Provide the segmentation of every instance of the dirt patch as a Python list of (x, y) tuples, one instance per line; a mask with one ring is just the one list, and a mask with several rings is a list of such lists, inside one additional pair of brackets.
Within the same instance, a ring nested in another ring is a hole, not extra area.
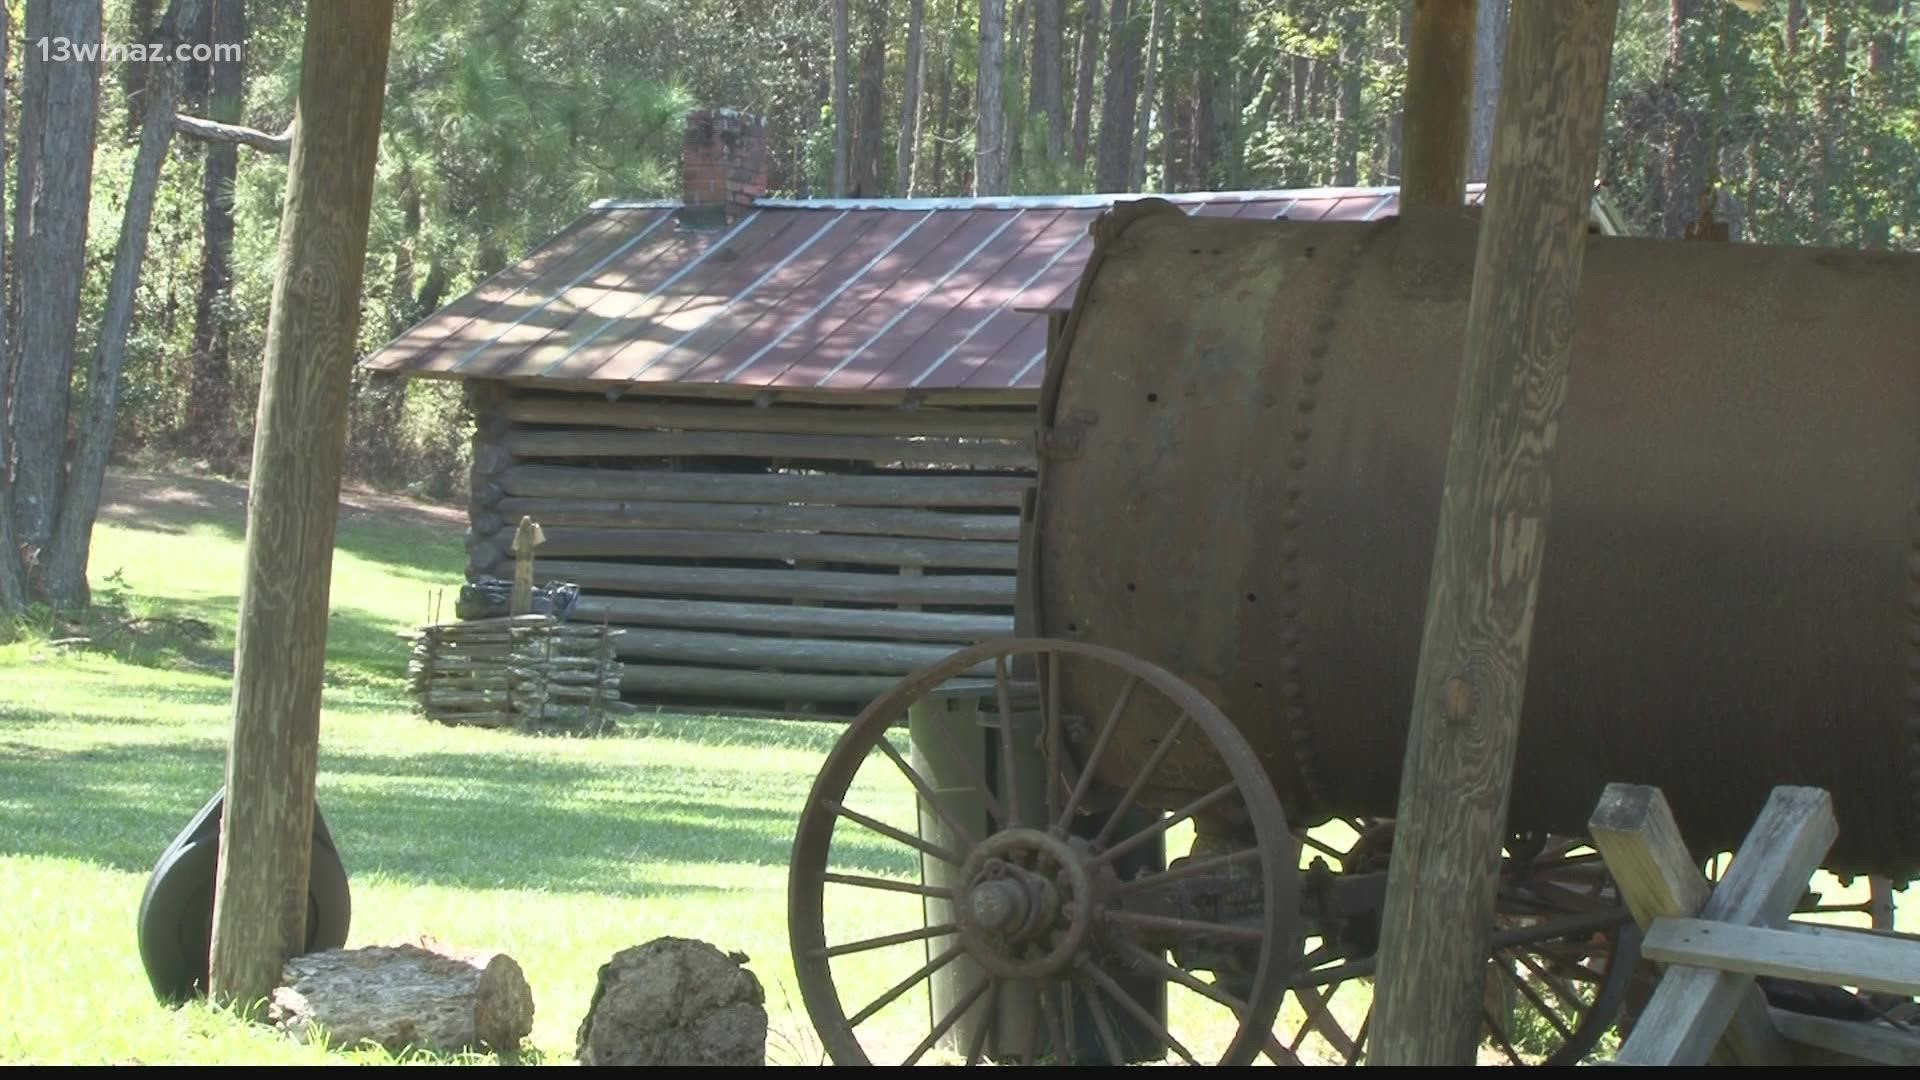
[[(161, 523), (210, 514), (244, 518), (248, 487), (242, 482), (217, 478), (112, 470), (106, 478), (99, 519), (122, 525), (139, 525)], [(340, 504), (343, 520), (377, 520), (439, 528), (465, 529), (466, 511), (460, 506), (434, 503), (362, 489), (343, 489)]]

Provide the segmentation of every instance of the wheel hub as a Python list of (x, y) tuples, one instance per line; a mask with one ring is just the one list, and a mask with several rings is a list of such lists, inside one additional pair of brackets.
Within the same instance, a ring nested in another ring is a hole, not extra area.
[(971, 955), (990, 972), (1010, 978), (1033, 978), (1065, 970), (1086, 942), (1093, 915), (1092, 895), (1084, 848), (1035, 829), (1011, 829), (990, 836), (975, 849), (962, 871), (963, 888), (956, 894), (956, 915), (963, 941)]

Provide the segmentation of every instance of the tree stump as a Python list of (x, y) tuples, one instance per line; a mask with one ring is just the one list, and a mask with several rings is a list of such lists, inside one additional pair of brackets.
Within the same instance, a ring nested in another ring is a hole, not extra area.
[(757, 978), (744, 967), (745, 955), (724, 953), (703, 941), (668, 937), (619, 952), (600, 969), (595, 992), (578, 1034), (577, 1057), (580, 1064), (610, 1066), (683, 1065), (763, 1066), (767, 1029), (763, 990)]
[(482, 1048), (511, 1055), (531, 1029), (534, 1008), (530, 988), (518, 963), (505, 953), (453, 950), (429, 941), (416, 943), (325, 951), (292, 958), (285, 966), (281, 986), (272, 991), (267, 1018), (278, 1029), (303, 1042), (322, 1036), (333, 1045), (344, 1047), (371, 1042), (397, 1053), (410, 1049), (449, 1053)]

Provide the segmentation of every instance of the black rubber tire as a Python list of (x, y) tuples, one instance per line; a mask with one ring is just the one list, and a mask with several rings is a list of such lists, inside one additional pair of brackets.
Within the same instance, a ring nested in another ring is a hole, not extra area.
[[(138, 913), (138, 942), (142, 963), (157, 998), (167, 1002), (184, 1001), (206, 993), (218, 854), (218, 833), (221, 796), (217, 795), (164, 852), (145, 890)], [(309, 904), (305, 953), (342, 947), (347, 939), (351, 914), (350, 889), (345, 869), (317, 809), (309, 884)]]

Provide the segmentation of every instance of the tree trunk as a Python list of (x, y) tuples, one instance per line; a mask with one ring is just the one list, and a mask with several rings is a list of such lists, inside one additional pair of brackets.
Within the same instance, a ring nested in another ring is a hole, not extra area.
[(1045, 126), (1044, 150), (1050, 167), (1057, 165), (1063, 156), (1067, 123), (1061, 74), (1062, 62), (1062, 24), (1065, 0), (1035, 0), (1035, 25), (1028, 115), (1043, 117)]
[[(1801, 146), (1798, 85), (1801, 29), (1805, 20), (1804, 0), (1788, 0), (1784, 29), (1786, 70), (1783, 74), (1783, 89), (1781, 145), (1788, 147)], [(1798, 155), (1784, 154), (1778, 184), (1777, 204), (1779, 211), (1791, 220), (1799, 220), (1794, 205), (1797, 173), (1801, 163)]]
[(1823, 17), (1817, 105), (1816, 138), (1818, 179), (1813, 198), (1814, 221), (1820, 246), (1833, 246), (1836, 241), (1835, 218), (1835, 183), (1846, 172), (1842, 167), (1847, 87), (1847, 54), (1850, 29), (1843, 9), (1829, 12)]
[(973, 192), (975, 196), (1006, 194), (1006, 173), (1005, 118), (1002, 97), (1005, 0), (979, 0), (978, 69), (976, 81), (976, 147)]
[(1401, 6), (1398, 16), (1398, 62), (1408, 70), (1407, 88), (1403, 90), (1400, 109), (1393, 111), (1385, 135), (1387, 146), (1385, 171), (1386, 183), (1404, 186), (1404, 168), (1406, 115), (1412, 107), (1413, 93), (1411, 89), (1414, 82), (1411, 69), (1413, 65), (1411, 40), (1413, 7)]
[[(1196, 70), (1202, 117), (1196, 136), (1205, 142), (1206, 169), (1198, 178), (1201, 189), (1230, 190), (1239, 186), (1239, 101), (1235, 90), (1236, 44), (1240, 32), (1237, 0), (1220, 0), (1201, 6), (1201, 61)], [(1356, 8), (1355, 17), (1363, 16)]]
[(1339, 45), (1339, 92), (1336, 104), (1336, 157), (1334, 183), (1340, 186), (1353, 186), (1358, 183), (1357, 162), (1361, 121), (1360, 112), (1365, 71), (1363, 39), (1365, 12), (1358, 8), (1350, 8), (1341, 13)]
[(946, 182), (945, 161), (950, 123), (955, 62), (953, 45), (958, 33), (960, 5), (956, 2), (954, 6), (954, 22), (944, 36), (942, 73), (934, 126), (934, 142), (931, 169), (933, 194), (945, 194), (959, 190), (957, 186), (948, 186)]
[(1551, 467), (1559, 417), (1566, 399), (1569, 361), (1618, 8), (1617, 0), (1538, 0), (1517, 5), (1487, 209), (1479, 237), (1445, 472), (1444, 492), (1414, 688), (1386, 896), (1369, 1052), (1371, 1066), (1471, 1065), (1482, 1028), (1488, 952), (1537, 595), (1551, 505)]
[[(148, 63), (122, 63), (120, 67), (121, 83), (126, 111), (124, 132), (128, 138), (138, 137), (142, 127)], [(156, 0), (127, 0), (128, 41), (142, 43), (154, 40), (157, 28), (156, 16), (158, 9)]]
[(1669, 0), (1668, 29), (1668, 51), (1665, 63), (1665, 84), (1667, 115), (1665, 155), (1662, 160), (1662, 235), (1672, 239), (1683, 238), (1687, 227), (1699, 217), (1697, 200), (1705, 180), (1704, 141), (1701, 137), (1702, 117), (1681, 90), (1689, 65), (1689, 23), (1695, 16), (1695, 0)]
[(883, 195), (881, 153), (884, 125), (884, 89), (887, 31), (887, 0), (868, 0), (864, 21), (866, 36), (861, 56), (857, 136), (853, 174), (853, 194), (857, 197), (875, 197)]
[(1311, 59), (1305, 56), (1294, 56), (1291, 60), (1292, 83), (1287, 115), (1289, 124), (1297, 124), (1310, 117), (1309, 104), (1309, 83), (1311, 71)]
[(1006, 115), (1006, 149), (1008, 192), (1014, 190), (1015, 182), (1021, 175), (1025, 136), (1024, 111), (1020, 105), (1026, 77), (1027, 34), (1030, 18), (1027, 0), (1016, 0), (1009, 16), (1007, 52), (1003, 55), (1006, 69), (1003, 93), (1003, 105)]
[(895, 194), (910, 197), (915, 194), (914, 170), (919, 134), (919, 115), (924, 66), (924, 22), (925, 0), (912, 0), (908, 23), (903, 96), (896, 154)]
[[(1476, 37), (1474, 0), (1432, 0), (1416, 8), (1412, 26), (1405, 106), (1406, 170), (1401, 182), (1401, 210), (1458, 208), (1464, 201), (1473, 84), (1472, 73)], [(1501, 0), (1482, 0), (1489, 6), (1496, 6)]]
[(1102, 0), (1083, 0), (1083, 16), (1080, 27), (1075, 73), (1075, 94), (1071, 130), (1073, 171), (1078, 176), (1083, 176), (1087, 163), (1091, 131), (1092, 102), (1095, 84), (1094, 71), (1097, 60), (1101, 23)]
[[(206, 456), (220, 466), (232, 465), (232, 447), (230, 328), (225, 311), (232, 287), (232, 248), (234, 236), (233, 191), (237, 176), (238, 143), (221, 141), (208, 143), (201, 184), (203, 245), (194, 324), (191, 384), (180, 442), (192, 454)], [(244, 59), (212, 61), (208, 110), (211, 120), (229, 125), (240, 121), (244, 96)], [(214, 42), (245, 42), (246, 36), (245, 0), (211, 0), (210, 40)]]
[(1095, 190), (1101, 192), (1119, 192), (1127, 190), (1140, 55), (1140, 37), (1130, 16), (1129, 0), (1112, 0), (1108, 28), (1108, 42), (1100, 124), (1096, 142)]
[(12, 392), (15, 524), (32, 561), (43, 557), (53, 530), (63, 480), (76, 330), (85, 274), (85, 251), (101, 66), (61, 55), (53, 39), (63, 37), (78, 47), (101, 42), (100, 0), (38, 0), (28, 5), (25, 65), (30, 96), (38, 79), (37, 115), (22, 116), (23, 138), (20, 150), (21, 202), (16, 208), (27, 226), (15, 234), (16, 275), (22, 280), (17, 318), (19, 345)]
[(1135, 131), (1131, 147), (1130, 180), (1129, 190), (1142, 191), (1146, 190), (1146, 169), (1149, 135), (1149, 120), (1154, 104), (1156, 70), (1160, 62), (1160, 41), (1166, 30), (1165, 0), (1153, 0), (1147, 39), (1147, 52), (1143, 70), (1140, 103), (1135, 121)]
[(1483, 181), (1487, 175), (1491, 159), (1493, 134), (1496, 117), (1501, 73), (1507, 44), (1510, 0), (1479, 0), (1474, 45), (1471, 135), (1468, 153), (1467, 178), (1471, 181)]
[(832, 78), (833, 154), (830, 193), (833, 198), (845, 198), (850, 187), (851, 113), (849, 62), (849, 33), (848, 0), (832, 0)]
[[(0, 302), (0, 617), (20, 612), (26, 603), (27, 581), (16, 533), (12, 508), (10, 414), (11, 382), (10, 351), (6, 347), (11, 326), (6, 304)], [(9, 6), (0, 2), (0, 72), (6, 72), (10, 60), (11, 22)], [(6, 280), (10, 271), (6, 230), (0, 226), (0, 280)], [(7, 130), (9, 95), (0, 91), (0, 134)], [(0, 178), (4, 178), (8, 158), (5, 138), (0, 138)], [(5, 221), (5, 184), (0, 181), (0, 223)]]
[[(1897, 191), (1902, 186), (1895, 175), (1882, 175), (1890, 172), (1883, 147), (1868, 139), (1861, 148), (1860, 178), (1864, 183), (1855, 185), (1853, 203), (1862, 245), (1869, 250), (1886, 250), (1890, 246), (1892, 225), (1891, 212), (1874, 212), (1871, 197), (1876, 191)], [(1895, 21), (1900, 14), (1902, 0), (1872, 0), (1871, 11), (1875, 18), (1867, 36), (1868, 68), (1865, 90), (1868, 108), (1889, 113), (1896, 109), (1892, 82), (1894, 78), (1893, 56), (1897, 43)]]
[[(87, 394), (51, 540), (42, 556), (42, 584), (54, 605), (74, 610), (85, 606), (89, 598), (86, 574), (92, 532), (114, 434), (120, 385), (157, 190), (173, 131), (173, 117), (184, 74), (184, 63), (157, 65), (145, 76), (145, 115), (91, 366), (86, 380)], [(202, 0), (174, 0), (158, 35), (169, 53), (192, 40)]]
[(352, 4), (313, 4), (307, 9), (294, 142), (285, 195), (250, 478), (246, 556), (236, 642), (233, 734), (228, 762), (211, 956), (211, 990), (216, 1001), (244, 1007), (262, 1000), (277, 986), (284, 961), (301, 950), (306, 924), (319, 712), (329, 614), (330, 575), (346, 421), (346, 400), (355, 348), (393, 8), (392, 0), (362, 0)]
[(1161, 66), (1165, 69), (1159, 106), (1161, 128), (1162, 166), (1161, 191), (1168, 192), (1192, 190), (1191, 161), (1193, 118), (1191, 95), (1193, 80), (1189, 71), (1187, 41), (1181, 36), (1179, 20), (1170, 22)]

